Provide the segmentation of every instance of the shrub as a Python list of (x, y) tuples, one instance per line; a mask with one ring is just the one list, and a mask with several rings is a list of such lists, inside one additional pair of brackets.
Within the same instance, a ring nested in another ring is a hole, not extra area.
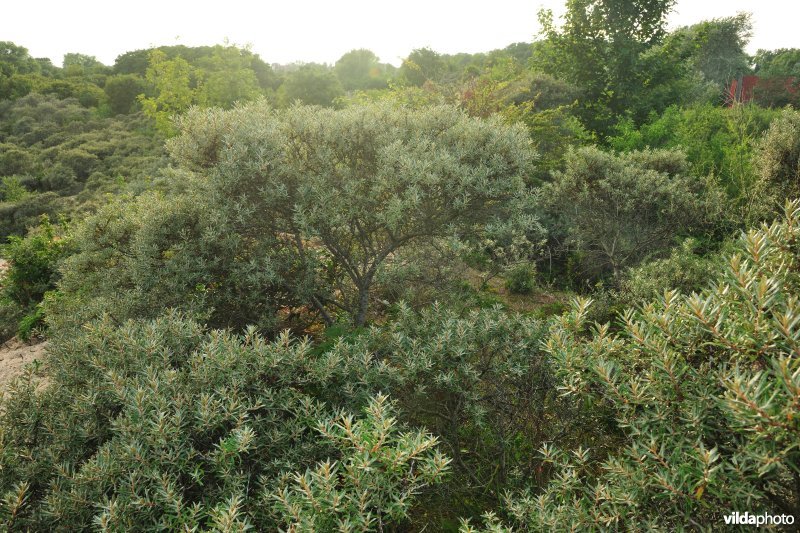
[(340, 415), (338, 420), (329, 421), (318, 428), (322, 435), (340, 449), (343, 456), (342, 462), (325, 461), (302, 474), (298, 473), (286, 477), (277, 492), (272, 495), (284, 523), (289, 525), (289, 530), (312, 531), (354, 531), (383, 530), (385, 524), (401, 520), (406, 517), (417, 493), (426, 485), (439, 482), (448, 468), (449, 460), (435, 450), (437, 439), (421, 433), (401, 433), (397, 431), (397, 421), (392, 415), (392, 409), (385, 396), (378, 395), (365, 409), (365, 419), (355, 421), (352, 415)]
[(7, 202), (17, 202), (24, 199), (30, 195), (30, 193), (22, 183), (19, 177), (15, 176), (6, 176), (2, 178), (0, 186), (0, 201)]
[[(325, 483), (333, 483), (342, 501), (304, 515), (302, 523), (368, 523), (374, 518), (396, 523), (407, 515), (424, 485), (440, 481), (448, 461), (433, 449), (436, 440), (420, 432), (408, 431), (392, 418), (389, 404), (352, 379), (360, 375), (366, 384), (381, 369), (360, 353), (341, 350), (315, 355), (309, 342), (294, 342), (287, 336), (268, 344), (251, 330), (243, 336), (207, 331), (174, 313), (151, 322), (116, 325), (110, 317), (51, 340), (47, 362), (50, 383), (38, 393), (32, 383), (23, 380), (12, 385), (0, 416), (0, 484), (4, 492), (0, 508), (0, 520), (8, 530), (88, 529), (93, 528), (134, 530), (212, 528), (275, 530), (279, 524), (291, 525), (296, 505), (310, 511), (314, 504), (293, 487), (311, 478), (313, 490), (325, 490)], [(333, 479), (316, 476), (320, 464), (343, 465)], [(341, 413), (368, 407), (364, 418), (353, 418)], [(275, 505), (278, 494), (287, 505)], [(359, 507), (365, 489), (369, 497)], [(367, 464), (371, 471), (356, 468)]]
[(185, 313), (214, 327), (232, 327), (240, 331), (249, 325), (257, 325), (263, 332), (274, 333), (277, 310), (292, 303), (287, 294), (291, 277), (286, 271), (287, 262), (269, 246), (276, 244), (263, 235), (258, 243), (239, 224), (200, 193), (169, 197), (160, 193), (149, 193), (134, 201), (122, 198), (105, 206), (79, 226), (75, 233), (75, 253), (65, 261), (59, 295), (48, 302), (49, 314), (61, 321), (59, 326), (77, 325), (109, 313), (121, 322), (129, 318), (154, 318), (169, 308), (179, 308)]
[(125, 114), (130, 113), (137, 107), (137, 96), (143, 93), (146, 87), (144, 81), (141, 77), (131, 74), (121, 74), (108, 77), (104, 86), (104, 91), (107, 97), (111, 111), (115, 114)]
[[(785, 219), (746, 233), (716, 279), (703, 291), (685, 297), (672, 290), (637, 311), (627, 311), (622, 317), (622, 332), (611, 334), (607, 325), (596, 325), (588, 336), (583, 335), (589, 301), (578, 301), (570, 314), (555, 321), (546, 350), (554, 356), (564, 391), (593, 411), (592, 435), (602, 431), (606, 439), (619, 444), (609, 452), (590, 445), (566, 447), (556, 442), (540, 448), (542, 458), (552, 465), (553, 472), (546, 490), (510, 496), (505, 507), (512, 522), (527, 530), (677, 530), (682, 528), (713, 529), (724, 523), (723, 516), (735, 510), (797, 515), (800, 503), (797, 481), (800, 468), (800, 422), (796, 416), (800, 392), (800, 332), (797, 328), (800, 248), (800, 201), (787, 203)], [(494, 532), (504, 527), (492, 516), (486, 526)]]
[(648, 301), (663, 294), (667, 290), (677, 290), (684, 294), (688, 294), (694, 291), (702, 289), (713, 276), (717, 269), (720, 259), (718, 253), (709, 253), (703, 255), (699, 241), (693, 238), (687, 238), (679, 245), (673, 248), (669, 256), (661, 259), (655, 259), (633, 268), (628, 271), (622, 284), (621, 291), (628, 306), (633, 306), (641, 302)]
[(430, 520), (437, 527), (462, 515), (473, 516), (494, 505), (506, 489), (539, 484), (542, 480), (541, 460), (534, 451), (555, 434), (561, 434), (568, 442), (572, 436), (569, 420), (575, 420), (575, 412), (562, 403), (555, 388), (549, 358), (542, 351), (541, 344), (547, 333), (547, 323), (520, 315), (506, 313), (500, 307), (458, 314), (438, 306), (417, 313), (400, 305), (393, 320), (379, 328), (372, 328), (352, 341), (351, 353), (372, 353), (386, 371), (381, 377), (380, 390), (387, 391), (397, 402), (404, 419), (411, 425), (424, 427), (440, 440), (442, 451), (454, 460), (449, 480), (429, 496), (417, 523)]
[(583, 276), (590, 279), (612, 275), (617, 284), (626, 269), (639, 263), (648, 256), (666, 250), (674, 239), (703, 223), (706, 194), (704, 181), (690, 176), (685, 158), (679, 151), (651, 150), (627, 153), (617, 156), (592, 148), (581, 148), (568, 153), (565, 171), (556, 173), (553, 182), (544, 186), (543, 203), (553, 221), (551, 228), (552, 237), (576, 252), (582, 263)]
[(71, 236), (68, 228), (58, 228), (52, 225), (47, 217), (42, 216), (38, 227), (31, 230), (25, 238), (9, 236), (9, 243), (3, 247), (3, 254), (10, 264), (0, 284), (0, 314), (4, 315), (3, 326), (0, 330), (0, 341), (6, 340), (17, 333), (25, 340), (29, 338), (33, 329), (43, 323), (44, 311), (40, 305), (46, 293), (54, 288), (58, 278), (58, 267), (63, 258), (71, 252)]
[(767, 190), (771, 193), (768, 199), (773, 201), (773, 205), (767, 205), (770, 211), (782, 203), (785, 198), (793, 198), (800, 195), (800, 111), (787, 109), (772, 123), (758, 145), (757, 165)]
[(70, 245), (70, 237), (68, 233), (57, 234), (57, 228), (52, 225), (47, 217), (43, 216), (40, 220), (40, 225), (24, 238), (13, 236), (9, 238), (9, 242), (3, 249), (3, 254), (11, 264), (6, 276), (3, 291), (10, 298), (24, 307), (29, 307), (42, 301), (45, 292), (54, 288), (57, 277), (58, 262), (68, 253)]
[(16, 302), (6, 297), (0, 297), (0, 342), (3, 342), (11, 338), (18, 333), (19, 325), (20, 320), (25, 316), (25, 310)]
[(33, 310), (21, 318), (16, 332), (20, 339), (24, 341), (29, 341), (35, 330), (44, 323), (45, 314), (41, 306), (37, 305)]
[(510, 270), (505, 277), (505, 286), (512, 294), (529, 294), (535, 289), (535, 276), (536, 274), (534, 266), (529, 264), (522, 264)]
[[(45, 530), (56, 526), (78, 531), (92, 526), (127, 529), (212, 527), (223, 519), (264, 530), (345, 523), (389, 527), (389, 523), (436, 527), (497, 504), (503, 489), (540, 483), (542, 462), (533, 452), (555, 432), (567, 436), (572, 413), (559, 400), (541, 344), (547, 323), (493, 309), (459, 315), (436, 306), (419, 315), (401, 306), (392, 322), (338, 338), (323, 349), (285, 335), (267, 343), (251, 328), (242, 335), (207, 330), (175, 312), (151, 321), (129, 321), (118, 325), (110, 315), (76, 329), (53, 329), (46, 362), (49, 385), (40, 391), (26, 379), (12, 385), (0, 411), (0, 484), (5, 490), (0, 519), (9, 530)], [(442, 477), (448, 462), (433, 446), (438, 439), (440, 452), (453, 457), (448, 477)], [(354, 419), (345, 413), (364, 412)], [(395, 404), (380, 396), (388, 393)]]

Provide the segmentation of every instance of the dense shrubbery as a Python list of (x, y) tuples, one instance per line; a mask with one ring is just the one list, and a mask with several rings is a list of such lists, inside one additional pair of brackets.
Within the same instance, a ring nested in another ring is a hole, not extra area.
[[(399, 519), (408, 515), (423, 521), (456, 520), (459, 511), (474, 513), (495, 502), (504, 488), (539, 481), (533, 450), (563, 427), (548, 365), (539, 347), (546, 325), (497, 310), (474, 312), (461, 318), (436, 307), (420, 316), (403, 308), (396, 320), (318, 353), (310, 343), (283, 337), (270, 344), (251, 331), (241, 337), (205, 331), (195, 323), (171, 314), (153, 322), (117, 324), (109, 317), (55, 336), (47, 363), (52, 380), (42, 392), (23, 380), (10, 390), (2, 418), (3, 452), (0, 485), (7, 488), (2, 513), (7, 527), (45, 529), (54, 524), (73, 530), (106, 523), (109, 527), (210, 526), (226, 511), (230, 519), (264, 528), (271, 524), (331, 524), (338, 520)], [(419, 433), (402, 433), (399, 428), (423, 425), (440, 440), (442, 452), (454, 458), (451, 477), (442, 478), (447, 461), (433, 452), (431, 438)], [(444, 483), (421, 509), (411, 497), (427, 483)], [(381, 390), (397, 401), (397, 419), (385, 399), (370, 400)], [(358, 422), (339, 417), (338, 408), (356, 413), (369, 406)], [(329, 458), (339, 465), (316, 464)], [(372, 465), (362, 475), (357, 466)]]
[(59, 294), (48, 302), (49, 313), (61, 320), (79, 324), (108, 313), (120, 322), (130, 318), (154, 318), (168, 308), (176, 308), (214, 327), (233, 327), (239, 330), (250, 324), (258, 325), (262, 331), (274, 331), (277, 309), (291, 304), (287, 261), (271, 251), (275, 241), (268, 241), (266, 236), (257, 244), (242, 230), (242, 226), (229, 214), (200, 194), (166, 196), (160, 193), (148, 193), (133, 202), (116, 201), (102, 208), (75, 232), (75, 254), (66, 260)]
[[(8, 527), (43, 529), (54, 523), (78, 529), (94, 524), (121, 527), (213, 526), (226, 522), (267, 527), (293, 524), (326, 529), (339, 522), (356, 524), (410, 520), (416, 525), (450, 523), (458, 516), (473, 516), (495, 505), (504, 488), (519, 492), (506, 503), (509, 516), (526, 528), (579, 527), (669, 528), (689, 522), (714, 526), (729, 507), (796, 513), (797, 423), (792, 416), (798, 396), (795, 319), (800, 205), (793, 203), (785, 220), (747, 235), (717, 282), (700, 294), (684, 296), (668, 291), (660, 300), (623, 315), (622, 332), (612, 335), (604, 325), (585, 337), (587, 302), (549, 324), (493, 310), (458, 316), (436, 306), (421, 315), (403, 307), (389, 323), (339, 341), (321, 351), (286, 336), (268, 344), (252, 330), (240, 337), (209, 331), (174, 314), (151, 322), (118, 325), (109, 317), (56, 335), (48, 362), (51, 384), (37, 392), (34, 383), (19, 382), (10, 392), (2, 419), (4, 515)], [(445, 478), (447, 460), (433, 453), (431, 437), (418, 432), (404, 436), (392, 429), (394, 425), (427, 428), (452, 462)], [(433, 482), (444, 484), (415, 504), (411, 492)], [(416, 461), (413, 450), (421, 456), (416, 470), (396, 469), (397, 461)], [(358, 422), (340, 416), (338, 408), (355, 414), (370, 405)], [(396, 415), (385, 399), (370, 400), (380, 391), (396, 401)], [(561, 397), (558, 388), (577, 396), (575, 404)], [(370, 464), (369, 476), (356, 466)]]
[[(412, 51), (398, 70), (365, 49), (348, 52), (333, 66), (304, 63), (271, 67), (247, 48), (167, 46), (123, 54), (111, 68), (84, 54), (66, 54), (61, 69), (11, 43), (0, 42), (0, 231), (4, 276), (0, 284), (0, 340), (37, 331), (50, 339), (47, 357), (10, 385), (0, 382), (0, 530), (404, 531), (409, 530), (716, 530), (730, 511), (800, 514), (799, 254), (800, 202), (789, 203), (784, 219), (750, 232), (734, 245), (731, 235), (774, 218), (786, 198), (800, 195), (800, 119), (797, 110), (762, 109), (791, 99), (780, 77), (794, 76), (797, 50), (758, 52), (758, 75), (775, 77), (750, 105), (723, 101), (723, 87), (751, 69), (744, 48), (752, 26), (746, 14), (667, 31), (666, 16), (673, 2), (568, 1), (562, 25), (542, 11), (542, 39), (483, 54), (441, 54), (426, 48)], [(71, 220), (69, 226), (33, 225), (42, 214)], [(579, 293), (572, 310), (561, 315), (572, 292)]]
[[(565, 447), (557, 441), (541, 448), (541, 457), (554, 467), (554, 475), (545, 491), (509, 496), (506, 509), (513, 522), (527, 530), (605, 530), (674, 530), (681, 527), (716, 528), (723, 524), (723, 516), (737, 509), (798, 516), (800, 497), (797, 484), (800, 474), (800, 423), (796, 417), (800, 391), (798, 311), (800, 244), (800, 202), (787, 203), (785, 219), (746, 234), (720, 274), (706, 290), (687, 296), (667, 290), (661, 298), (622, 315), (622, 332), (611, 334), (607, 325), (598, 325), (585, 336), (588, 301), (579, 301), (571, 313), (556, 320), (546, 347), (563, 382), (562, 389), (592, 411), (594, 433), (621, 443), (610, 453), (591, 446)], [(500, 527), (493, 517), (489, 519), (493, 532)]]
[(800, 112), (790, 109), (786, 109), (771, 123), (769, 129), (759, 143), (756, 164), (768, 199), (775, 203), (779, 202), (784, 198), (791, 198), (800, 196)]
[(705, 181), (690, 175), (685, 157), (679, 151), (653, 150), (627, 153), (617, 156), (592, 148), (581, 148), (568, 153), (564, 171), (555, 174), (552, 182), (543, 187), (543, 204), (548, 214), (551, 244), (559, 253), (572, 252), (579, 263), (580, 277), (591, 279), (610, 275), (619, 282), (625, 269), (636, 265), (650, 255), (668, 249), (675, 239), (707, 224), (709, 205), (714, 203), (715, 193)]
[(165, 162), (162, 140), (147, 132), (143, 117), (134, 115), (103, 119), (73, 100), (61, 100), (48, 96), (32, 94), (14, 101), (0, 102), (0, 143), (4, 143), (0, 155), (0, 176), (5, 176), (4, 183), (13, 178), (18, 187), (16, 195), (5, 195), (0, 204), (0, 239), (10, 235), (24, 235), (27, 228), (34, 225), (42, 213), (52, 217), (90, 209), (100, 201), (102, 194), (129, 189), (138, 192), (146, 180), (155, 175)]
[[(183, 133), (170, 143), (175, 160), (198, 176), (179, 175), (187, 192), (167, 197), (149, 194), (126, 209), (111, 206), (92, 217), (77, 236), (78, 254), (68, 261), (62, 290), (82, 308), (107, 310), (119, 319), (156, 315), (167, 306), (207, 313), (199, 316), (214, 326), (242, 327), (257, 323), (265, 332), (273, 329), (278, 309), (290, 314), (318, 313), (329, 326), (338, 316), (359, 326), (364, 325), (380, 271), (398, 260), (411, 261), (414, 247), (425, 249), (449, 239), (478, 244), (496, 229), (527, 243), (526, 233), (540, 230), (531, 216), (508, 217), (509, 210), (529, 200), (525, 185), (535, 158), (523, 129), (470, 118), (454, 108), (442, 107), (416, 111), (385, 104), (331, 111), (310, 107), (276, 111), (262, 103), (223, 112), (194, 110), (183, 121)], [(393, 268), (394, 287), (402, 289), (404, 268)]]

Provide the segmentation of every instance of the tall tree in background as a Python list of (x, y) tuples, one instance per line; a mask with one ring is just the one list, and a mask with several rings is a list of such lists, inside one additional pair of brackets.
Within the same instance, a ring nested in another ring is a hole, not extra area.
[(606, 133), (617, 115), (626, 114), (635, 95), (647, 90), (647, 72), (641, 69), (640, 55), (666, 36), (666, 19), (676, 0), (568, 0), (563, 26), (557, 27), (551, 10), (542, 10), (539, 15), (546, 46), (536, 48), (538, 62), (544, 70), (573, 83), (584, 90), (582, 115), (587, 126), (602, 135)]
[(248, 50), (239, 48), (235, 46), (215, 46), (212, 55), (198, 61), (202, 68), (198, 99), (203, 105), (229, 108), (239, 101), (248, 101), (256, 98), (262, 93), (257, 75), (251, 67), (252, 55)]
[(27, 49), (21, 46), (16, 45), (12, 42), (8, 41), (0, 41), (0, 99), (12, 98), (17, 98), (26, 94), (31, 88), (20, 82), (19, 75), (38, 72), (41, 68), (35, 59), (30, 56)]
[(146, 79), (151, 88), (151, 97), (143, 94), (138, 97), (145, 114), (156, 121), (156, 127), (166, 134), (174, 133), (171, 121), (172, 116), (189, 108), (194, 99), (194, 91), (191, 85), (192, 68), (187, 61), (180, 57), (168, 59), (165, 53), (155, 48), (150, 54), (150, 62), (146, 74)]
[(744, 49), (752, 34), (752, 22), (749, 14), (743, 13), (735, 16), (708, 20), (685, 28), (681, 28), (670, 34), (666, 40), (675, 44), (678, 60), (685, 60), (690, 68), (701, 75), (703, 79), (714, 84), (717, 88), (726, 86), (734, 78), (750, 71), (750, 59)]
[(334, 100), (344, 94), (341, 84), (336, 76), (329, 68), (323, 65), (307, 64), (290, 73), (278, 93), (280, 103), (287, 106), (297, 102), (308, 105), (318, 105), (328, 107), (333, 105)]
[(414, 49), (409, 56), (404, 60), (400, 68), (400, 77), (410, 85), (421, 86), (427, 81), (439, 81), (447, 71), (447, 64), (442, 55), (428, 48)]
[(365, 49), (357, 49), (346, 53), (335, 64), (334, 71), (345, 91), (386, 88), (388, 84), (387, 66), (380, 63), (378, 58), (372, 51)]

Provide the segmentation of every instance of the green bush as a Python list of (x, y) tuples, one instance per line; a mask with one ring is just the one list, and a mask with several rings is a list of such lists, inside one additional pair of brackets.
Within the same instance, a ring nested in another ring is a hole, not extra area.
[(693, 174), (713, 178), (728, 195), (713, 202), (719, 204), (717, 213), (713, 217), (716, 221), (716, 238), (721, 238), (730, 233), (756, 224), (780, 208), (782, 200), (774, 207), (769, 192), (760, 184), (759, 175), (762, 165), (756, 159), (761, 137), (780, 112), (749, 104), (724, 107), (708, 104), (686, 107), (671, 106), (661, 116), (655, 116), (637, 129), (630, 120), (622, 120), (618, 125), (617, 135), (608, 139), (609, 146), (619, 151), (642, 150), (646, 148), (678, 149), (685, 153)]
[(29, 341), (35, 330), (44, 323), (45, 314), (41, 306), (36, 306), (33, 310), (21, 318), (16, 333), (22, 341)]
[(3, 326), (0, 330), (0, 340), (6, 340), (16, 334), (27, 341), (34, 329), (42, 324), (44, 316), (44, 310), (40, 305), (46, 293), (54, 288), (59, 277), (58, 270), (60, 263), (71, 251), (71, 237), (68, 228), (53, 226), (47, 217), (43, 216), (38, 227), (31, 230), (25, 238), (13, 236), (9, 238), (9, 243), (2, 247), (2, 254), (9, 264), (8, 270), (0, 282), (0, 312), (3, 316)]
[(299, 106), (278, 112), (262, 101), (225, 111), (194, 109), (179, 121), (182, 132), (168, 143), (173, 157), (182, 169), (176, 173), (177, 191), (170, 195), (149, 194), (125, 209), (118, 204), (100, 209), (78, 233), (79, 253), (66, 264), (62, 290), (70, 296), (100, 304), (109, 301), (108, 311), (121, 320), (130, 317), (155, 317), (169, 306), (183, 309), (217, 327), (241, 328), (256, 323), (266, 332), (274, 331), (283, 316), (316, 315), (328, 325), (344, 320), (362, 327), (370, 317), (378, 283), (398, 283), (382, 292), (397, 297), (412, 288), (414, 272), (448, 267), (446, 255), (423, 253), (453, 240), (493, 240), (498, 261), (530, 250), (542, 230), (531, 213), (515, 216), (530, 199), (525, 183), (536, 157), (523, 128), (469, 117), (454, 107), (441, 106), (413, 110), (386, 103), (350, 107), (340, 111)]
[(30, 195), (30, 193), (24, 185), (18, 176), (6, 176), (2, 178), (0, 186), (0, 201), (5, 202), (17, 202), (24, 199)]
[(524, 264), (512, 268), (505, 276), (505, 286), (512, 294), (529, 294), (534, 290), (536, 273), (534, 265)]
[(3, 255), (9, 262), (10, 266), (4, 281), (3, 293), (23, 307), (30, 307), (42, 301), (45, 292), (54, 288), (57, 277), (58, 262), (69, 252), (70, 240), (69, 234), (57, 233), (57, 228), (52, 225), (47, 217), (42, 217), (39, 226), (24, 238), (12, 236), (2, 250)]
[(555, 173), (553, 181), (543, 186), (542, 203), (550, 220), (550, 238), (561, 255), (571, 255), (580, 262), (580, 275), (585, 281), (613, 277), (616, 284), (620, 283), (625, 270), (656, 254), (664, 253), (676, 238), (703, 227), (707, 222), (708, 206), (717, 204), (713, 189), (709, 190), (705, 181), (691, 175), (684, 154), (674, 150), (647, 150), (616, 155), (604, 152), (592, 146), (569, 151), (567, 155), (565, 171)]
[(257, 243), (232, 217), (200, 194), (169, 196), (158, 193), (148, 193), (135, 200), (123, 198), (109, 203), (77, 227), (74, 238), (76, 252), (64, 262), (60, 293), (47, 302), (48, 314), (61, 321), (79, 324), (109, 313), (121, 322), (129, 318), (154, 318), (169, 308), (177, 308), (212, 327), (230, 327), (241, 330), (250, 325), (257, 325), (261, 332), (275, 333), (278, 309), (292, 304), (289, 294), (290, 273), (285, 272), (292, 264), (274, 250), (275, 242), (263, 235)]
[(440, 482), (451, 461), (435, 450), (437, 439), (421, 433), (400, 433), (396, 427), (398, 422), (386, 397), (379, 395), (364, 409), (365, 419), (356, 421), (352, 415), (341, 414), (339, 418), (322, 424), (319, 430), (324, 438), (335, 444), (344, 458), (341, 462), (326, 461), (302, 474), (296, 473), (283, 479), (280, 488), (273, 495), (276, 507), (290, 530), (311, 531), (354, 531), (383, 530), (384, 525), (405, 519), (417, 493), (427, 485)]
[(25, 316), (25, 310), (16, 302), (7, 297), (0, 297), (0, 343), (12, 338), (18, 332), (20, 320)]
[(620, 289), (621, 299), (628, 308), (662, 295), (668, 290), (677, 290), (685, 295), (702, 289), (717, 271), (720, 260), (720, 252), (708, 252), (704, 254), (698, 239), (687, 238), (679, 245), (673, 248), (669, 256), (646, 262), (629, 270), (625, 275)]
[[(316, 509), (302, 517), (301, 523), (396, 521), (403, 520), (424, 486), (441, 480), (448, 461), (434, 450), (435, 438), (400, 427), (386, 401), (351, 380), (357, 375), (366, 380), (382, 370), (362, 354), (344, 349), (313, 356), (310, 343), (293, 341), (287, 336), (269, 344), (250, 331), (242, 337), (207, 331), (175, 314), (149, 323), (126, 323), (119, 328), (110, 318), (51, 340), (47, 364), (50, 383), (38, 393), (33, 383), (22, 381), (12, 385), (0, 416), (0, 485), (3, 489), (0, 518), (6, 530), (83, 530), (91, 528), (134, 530), (212, 528), (271, 530), (295, 522), (294, 508)], [(328, 504), (323, 511), (313, 506), (316, 499), (340, 495), (343, 504)], [(320, 462), (340, 471), (335, 480), (326, 480)], [(311, 479), (313, 500), (295, 488), (303, 486), (304, 479)], [(364, 418), (351, 418), (340, 411), (367, 408)], [(336, 486), (336, 493), (326, 493), (328, 481)], [(368, 501), (360, 500), (365, 489), (371, 495)]]
[[(796, 416), (800, 395), (800, 332), (797, 327), (800, 287), (800, 201), (787, 203), (785, 219), (744, 234), (735, 253), (717, 266), (723, 270), (705, 290), (685, 297), (672, 290), (636, 311), (627, 311), (622, 317), (622, 332), (611, 333), (607, 325), (597, 325), (585, 336), (588, 301), (578, 301), (570, 314), (555, 321), (546, 349), (553, 356), (562, 382), (559, 388), (590, 410), (594, 419), (587, 436), (617, 444), (606, 451), (588, 441), (578, 446), (566, 446), (557, 442), (541, 447), (540, 454), (554, 470), (544, 491), (520, 493), (507, 499), (506, 509), (509, 520), (525, 530), (643, 530), (718, 529), (724, 524), (724, 516), (734, 511), (799, 515), (800, 491), (797, 482), (800, 469), (800, 419)], [(504, 527), (491, 515), (487, 521), (488, 530), (497, 531)], [(463, 531), (476, 531), (465, 523)]]
[[(390, 323), (337, 339), (322, 352), (308, 341), (295, 341), (287, 334), (267, 343), (252, 328), (242, 335), (207, 330), (176, 313), (150, 321), (129, 321), (120, 325), (110, 316), (70, 329), (54, 328), (46, 361), (48, 386), (37, 391), (35, 383), (23, 380), (12, 385), (0, 411), (0, 487), (6, 488), (0, 518), (10, 530), (83, 529), (103, 524), (110, 528), (149, 530), (213, 527), (226, 511), (229, 521), (267, 530), (294, 525), (327, 529), (330, 524), (345, 523), (387, 527), (391, 523), (437, 528), (495, 505), (504, 488), (525, 486), (541, 481), (541, 460), (533, 452), (554, 433), (568, 434), (571, 415), (555, 391), (546, 356), (540, 351), (547, 324), (497, 309), (471, 312), (462, 317), (437, 306), (419, 315), (402, 306)], [(433, 446), (438, 439), (440, 452), (453, 458), (451, 465)], [(364, 411), (360, 418), (344, 415)], [(391, 406), (381, 393), (395, 400)]]
[(0, 206), (0, 240), (9, 235), (24, 235), (29, 227), (34, 226), (39, 214), (47, 214), (54, 218), (60, 214), (71, 215), (80, 210), (91, 211), (97, 202), (103, 202), (102, 193), (129, 190), (137, 194), (165, 163), (163, 141), (148, 130), (144, 117), (140, 114), (103, 118), (93, 111), (83, 107), (74, 99), (58, 99), (52, 96), (33, 93), (22, 98), (4, 103), (0, 117), (0, 176), (19, 175), (18, 188), (13, 179), (6, 177), (2, 186), (3, 202)]
[(547, 322), (504, 312), (500, 307), (458, 314), (437, 305), (418, 314), (400, 305), (394, 319), (380, 328), (372, 328), (354, 340), (350, 349), (355, 353), (374, 353), (387, 372), (380, 387), (398, 402), (398, 407), (409, 424), (426, 428), (440, 440), (442, 451), (453, 459), (451, 476), (428, 500), (423, 515), (417, 518), (438, 524), (457, 520), (459, 516), (474, 516), (495, 504), (506, 489), (540, 483), (542, 463), (534, 451), (555, 434), (562, 434), (565, 441), (573, 437), (568, 420), (574, 420), (574, 412), (561, 401), (555, 387), (549, 358), (542, 352), (541, 345), (547, 333)]
[(756, 159), (756, 163), (768, 194), (767, 198), (771, 201), (771, 205), (766, 206), (771, 212), (780, 205), (785, 198), (793, 198), (800, 195), (800, 111), (789, 109), (783, 111), (772, 123), (759, 144)]

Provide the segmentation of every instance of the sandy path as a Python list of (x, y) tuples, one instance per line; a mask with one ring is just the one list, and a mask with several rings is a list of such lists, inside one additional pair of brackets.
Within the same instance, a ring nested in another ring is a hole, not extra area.
[(47, 344), (47, 342), (41, 342), (34, 344), (27, 344), (15, 338), (0, 345), (0, 390), (5, 389), (7, 383), (16, 377), (22, 374), (25, 366), (32, 361), (41, 359), (44, 355)]

